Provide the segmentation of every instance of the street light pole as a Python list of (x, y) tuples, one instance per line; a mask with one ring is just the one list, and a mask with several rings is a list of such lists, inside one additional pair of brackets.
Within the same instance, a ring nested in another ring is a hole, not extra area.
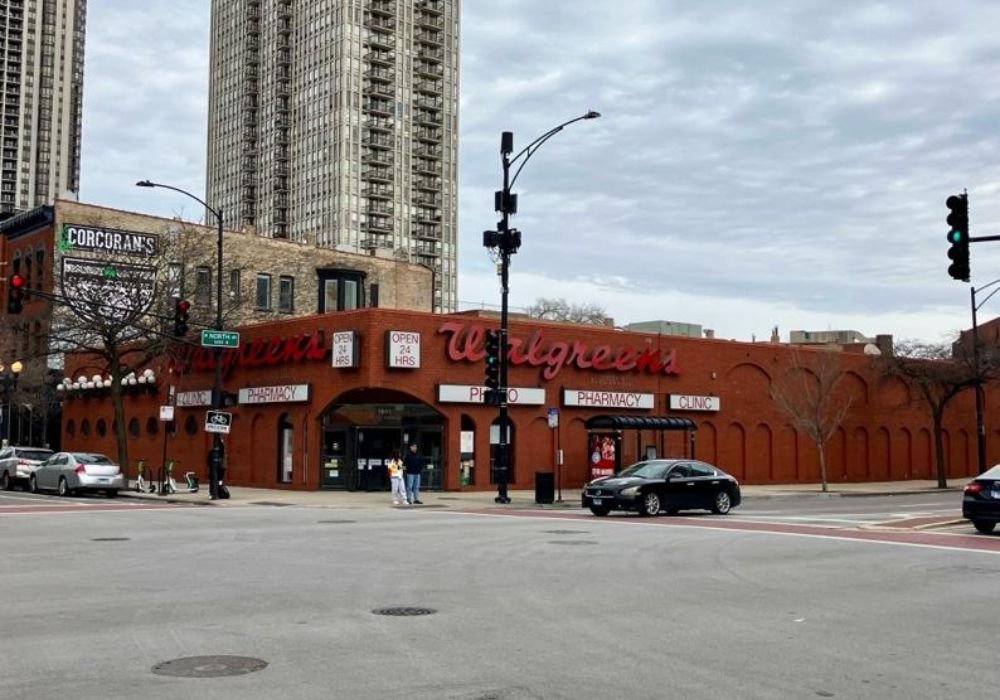
[[(135, 184), (141, 187), (156, 187), (168, 189), (185, 195), (201, 204), (209, 212), (215, 216), (217, 227), (217, 244), (215, 330), (223, 331), (222, 306), (223, 245), (224, 220), (222, 208), (213, 208), (200, 198), (185, 190), (169, 185), (143, 180)], [(223, 455), (222, 434), (215, 432), (213, 438), (208, 467), (210, 500), (218, 499), (220, 495), (218, 487), (222, 471)], [(215, 347), (214, 352), (214, 382), (212, 394), (212, 409), (217, 410), (223, 409), (222, 351), (222, 347)]]
[(14, 361), (10, 366), (9, 370), (0, 363), (0, 382), (2, 382), (3, 394), (3, 402), (4, 420), (6, 429), (4, 437), (7, 445), (11, 443), (12, 436), (13, 416), (13, 393), (17, 387), (19, 375), (23, 368), (21, 361)]
[[(503, 189), (495, 193), (495, 210), (502, 214), (497, 231), (484, 231), (484, 246), (498, 249), (501, 263), (501, 313), (499, 335), (499, 396), (493, 397), (499, 406), (499, 433), (496, 457), (494, 463), (498, 493), (495, 499), (496, 503), (510, 503), (508, 492), (509, 469), (508, 382), (508, 309), (510, 256), (516, 253), (521, 243), (521, 236), (518, 230), (510, 228), (510, 216), (517, 213), (517, 196), (510, 191), (518, 176), (531, 156), (543, 143), (570, 124), (578, 121), (600, 117), (600, 113), (590, 110), (585, 114), (560, 124), (541, 135), (512, 157), (513, 147), (513, 132), (501, 132), (501, 153), (503, 176)], [(511, 177), (510, 168), (523, 157), (523, 161)]]

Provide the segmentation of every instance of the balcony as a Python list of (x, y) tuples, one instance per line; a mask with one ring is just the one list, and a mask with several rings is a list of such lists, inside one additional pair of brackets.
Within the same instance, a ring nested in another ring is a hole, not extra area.
[(392, 232), (392, 224), (391, 219), (384, 217), (369, 217), (367, 221), (361, 223), (361, 231), (387, 234)]
[(390, 54), (395, 47), (395, 42), (394, 35), (390, 34), (383, 34), (375, 31), (371, 31), (366, 38), (365, 43), (370, 47), (374, 47)]
[(389, 149), (393, 148), (393, 139), (390, 137), (384, 134), (373, 132), (362, 137), (362, 144), (371, 148), (382, 149), (382, 148)]
[(367, 113), (373, 114), (385, 117), (390, 117), (393, 112), (393, 106), (392, 101), (378, 98), (368, 98), (363, 101), (363, 111)]
[(392, 170), (390, 168), (377, 166), (371, 166), (362, 168), (362, 179), (370, 181), (391, 183), (393, 180)]
[(415, 158), (413, 164), (412, 169), (414, 173), (416, 173), (428, 176), (439, 176), (440, 165), (439, 162), (421, 158)]
[(369, 200), (366, 211), (369, 216), (377, 215), (392, 216), (394, 211), (392, 203), (384, 200)]
[[(443, 34), (437, 30), (417, 29), (414, 33), (414, 38), (418, 43), (425, 44), (438, 49), (440, 56), (439, 60), (443, 59), (443, 50), (439, 48), (443, 46)], [(424, 48), (419, 55), (423, 56), (429, 50)]]
[(364, 182), (362, 186), (362, 195), (372, 199), (379, 199), (383, 200), (392, 198), (394, 190), (391, 185), (381, 184), (373, 182)]
[(363, 89), (366, 94), (383, 96), (390, 99), (395, 98), (395, 88), (390, 84), (386, 84), (368, 81), (365, 81)]
[(443, 121), (441, 113), (436, 111), (421, 110), (416, 113), (414, 121), (417, 125), (432, 128), (441, 126)]
[(419, 11), (439, 16), (443, 14), (444, 8), (443, 0), (418, 0), (415, 7)]
[(392, 119), (381, 117), (368, 117), (364, 123), (365, 127), (375, 132), (389, 132), (393, 131), (394, 123)]
[(440, 96), (443, 91), (443, 80), (435, 80), (417, 77), (414, 85), (416, 92)]
[(431, 177), (418, 177), (413, 180), (413, 185), (416, 189), (434, 192), (440, 191), (442, 186), (442, 182), (441, 178)]
[(365, 249), (386, 248), (392, 248), (391, 236), (379, 232), (366, 229), (364, 223), (361, 228), (369, 232), (369, 236), (361, 240), (360, 247)]
[(373, 64), (369, 64), (364, 72), (364, 76), (367, 80), (391, 83), (394, 81), (395, 75), (393, 71), (378, 66)]
[(443, 69), (442, 65), (426, 61), (418, 61), (415, 63), (414, 70), (417, 75), (424, 78), (439, 78), (443, 76)]
[(416, 143), (413, 148), (413, 154), (417, 156), (425, 158), (440, 159), (442, 152), (441, 146), (427, 143)]
[(415, 129), (414, 134), (415, 138), (421, 141), (436, 143), (440, 143), (441, 139), (441, 130), (437, 128), (429, 128), (424, 127)]
[(395, 63), (395, 52), (392, 50), (380, 50), (376, 49), (367, 51), (364, 55), (364, 58), (369, 62), (375, 64), (387, 66), (393, 66)]
[(369, 11), (373, 14), (377, 14), (387, 16), (395, 16), (395, 2), (392, 0), (370, 0), (369, 7)]
[(422, 59), (439, 63), (443, 62), (444, 58), (444, 51), (442, 47), (434, 48), (426, 46), (419, 47), (417, 55), (418, 59)]
[(390, 166), (394, 163), (392, 151), (384, 150), (379, 150), (365, 149), (362, 154), (362, 163), (375, 165)]
[(415, 205), (432, 208), (440, 208), (442, 200), (440, 194), (428, 192), (418, 190), (414, 194), (413, 201)]
[(442, 30), (444, 26), (444, 19), (442, 15), (423, 10), (415, 14), (415, 24), (420, 27)]
[(439, 211), (435, 209), (423, 209), (417, 208), (416, 213), (411, 216), (411, 222), (413, 225), (428, 224), (439, 224), (441, 221), (441, 215)]
[(364, 23), (366, 27), (376, 32), (391, 33), (395, 31), (396, 25), (396, 21), (394, 16), (387, 16), (383, 13), (366, 13)]
[(423, 224), (413, 227), (411, 230), (411, 235), (415, 238), (425, 240), (439, 241), (442, 237), (440, 226), (433, 224)]

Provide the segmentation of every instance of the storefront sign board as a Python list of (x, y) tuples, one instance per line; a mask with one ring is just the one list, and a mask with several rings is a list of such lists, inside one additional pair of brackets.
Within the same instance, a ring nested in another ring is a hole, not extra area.
[[(460, 385), (438, 385), (438, 401), (442, 403), (483, 403), (486, 390), (486, 386)], [(545, 389), (529, 387), (508, 387), (507, 404), (516, 405), (543, 405), (545, 401)]]
[(212, 403), (212, 392), (209, 390), (178, 392), (176, 395), (176, 406), (181, 407), (193, 407), (210, 406)]
[(420, 367), (420, 345), (421, 337), (419, 332), (410, 331), (388, 330), (386, 334), (386, 350), (387, 354), (386, 363), (388, 368), (416, 369)]
[(337, 368), (354, 368), (358, 366), (358, 350), (357, 335), (355, 331), (341, 331), (332, 333), (332, 367)]
[(306, 384), (298, 385), (281, 385), (243, 388), (239, 390), (239, 404), (248, 404), (305, 402), (310, 400), (310, 385)]
[(653, 393), (615, 392), (586, 389), (563, 389), (563, 405), (569, 407), (587, 407), (616, 409), (653, 409), (655, 405), (655, 398)]
[(719, 396), (680, 395), (672, 394), (669, 397), (669, 409), (674, 410), (701, 411), (720, 411), (721, 403)]

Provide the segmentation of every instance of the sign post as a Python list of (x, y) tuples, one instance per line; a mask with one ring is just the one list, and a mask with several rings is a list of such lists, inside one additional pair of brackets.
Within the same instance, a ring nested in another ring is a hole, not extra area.
[(548, 409), (547, 415), (549, 428), (553, 431), (554, 441), (554, 457), (556, 477), (556, 489), (557, 493), (556, 498), (556, 502), (562, 502), (561, 489), (561, 458), (559, 420), (559, 409), (555, 407)]

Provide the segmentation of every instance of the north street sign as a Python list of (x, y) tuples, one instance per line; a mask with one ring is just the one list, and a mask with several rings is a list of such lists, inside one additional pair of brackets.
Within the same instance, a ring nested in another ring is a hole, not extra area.
[(211, 410), (206, 412), (205, 432), (212, 433), (218, 433), (229, 434), (232, 421), (232, 413), (220, 411)]
[(230, 331), (203, 329), (201, 332), (201, 346), (206, 347), (212, 347), (235, 348), (239, 347), (240, 339), (239, 332), (235, 331)]

